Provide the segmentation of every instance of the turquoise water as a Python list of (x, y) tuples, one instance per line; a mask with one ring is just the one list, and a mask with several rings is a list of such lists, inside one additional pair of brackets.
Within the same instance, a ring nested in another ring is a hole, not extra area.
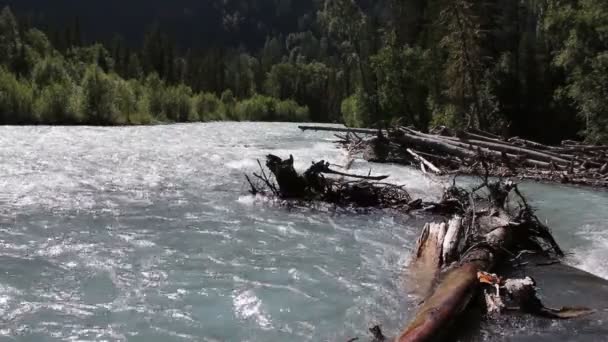
[[(396, 332), (409, 317), (418, 299), (408, 295), (404, 273), (409, 253), (425, 218), (404, 216), (393, 212), (351, 214), (322, 207), (315, 210), (285, 209), (262, 199), (248, 196), (243, 174), (257, 169), (256, 159), (270, 152), (285, 157), (293, 153), (298, 168), (304, 169), (314, 160), (325, 159), (341, 165), (347, 157), (331, 143), (331, 133), (301, 133), (293, 124), (214, 123), (202, 124), (120, 128), (69, 127), (0, 127), (0, 341), (344, 341), (353, 336), (367, 336), (367, 327), (380, 323), (389, 335)], [(608, 278), (608, 236), (606, 232), (608, 193), (553, 185), (525, 184), (523, 190), (532, 193), (533, 202), (551, 225), (560, 243), (571, 253), (567, 262)], [(415, 197), (436, 198), (441, 192), (443, 180), (427, 178), (413, 169), (355, 161), (354, 170), (392, 175), (389, 181), (407, 185)]]

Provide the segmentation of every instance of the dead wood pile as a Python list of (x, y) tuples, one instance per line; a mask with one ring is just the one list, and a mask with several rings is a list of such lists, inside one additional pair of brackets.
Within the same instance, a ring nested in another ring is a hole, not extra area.
[(400, 163), (409, 165), (413, 164), (427, 172), (439, 174), (479, 174), (481, 170), (489, 170), (489, 175), (495, 176), (558, 182), (562, 183), (608, 187), (608, 146), (593, 146), (573, 141), (563, 141), (561, 146), (551, 146), (515, 137), (507, 139), (479, 130), (453, 131), (444, 127), (434, 130), (430, 135), (407, 127), (395, 127), (385, 130), (337, 128), (309, 126), (300, 126), (304, 130), (321, 130), (337, 132), (338, 142), (352, 152), (359, 152), (367, 161)]

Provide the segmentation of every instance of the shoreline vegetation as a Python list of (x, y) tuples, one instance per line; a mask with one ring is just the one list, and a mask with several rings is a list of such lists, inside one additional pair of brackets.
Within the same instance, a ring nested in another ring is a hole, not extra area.
[(162, 21), (151, 26), (142, 36), (119, 32), (109, 23), (103, 34), (89, 41), (76, 16), (67, 9), (61, 24), (46, 22), (43, 15), (47, 5), (39, 2), (29, 13), (26, 5), (15, 5), (16, 14), (5, 6), (0, 15), (0, 124), (56, 124), (119, 125), (228, 120), (267, 121), (297, 121), (343, 123), (350, 127), (411, 126), (424, 133), (439, 125), (459, 130), (480, 129), (505, 137), (515, 136), (552, 145), (566, 139), (583, 140), (589, 144), (608, 142), (608, 40), (605, 32), (608, 25), (608, 4), (602, 0), (555, 0), (512, 2), (458, 0), (445, 2), (437, 0), (427, 2), (386, 0), (371, 3), (363, 0), (332, 0), (291, 3), (274, 12), (265, 10), (277, 4), (266, 0), (254, 0), (249, 7), (236, 2), (211, 1), (218, 24), (202, 22), (201, 27), (212, 25), (217, 33), (213, 40), (196, 30), (200, 43), (180, 46)]
[(211, 121), (272, 121), (301, 122), (309, 120), (308, 107), (298, 105), (293, 99), (282, 99), (257, 93), (245, 98), (237, 99), (230, 88), (218, 95), (210, 92), (196, 92), (190, 87), (180, 82), (170, 82), (160, 77), (158, 73), (152, 72), (144, 76), (141, 66), (134, 62), (131, 79), (121, 76), (116, 69), (116, 62), (105, 47), (99, 43), (88, 46), (74, 46), (61, 53), (52, 45), (46, 34), (36, 28), (22, 29), (10, 9), (6, 6), (0, 15), (0, 70), (0, 124), (98, 125), (144, 125), (148, 124)]

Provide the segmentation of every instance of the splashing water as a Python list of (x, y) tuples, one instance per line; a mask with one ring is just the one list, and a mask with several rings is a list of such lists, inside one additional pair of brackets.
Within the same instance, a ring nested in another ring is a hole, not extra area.
[[(417, 299), (407, 296), (403, 270), (424, 218), (403, 216), (393, 212), (374, 212), (358, 215), (315, 210), (286, 210), (246, 195), (247, 187), (243, 174), (257, 169), (257, 159), (270, 152), (284, 157), (293, 154), (300, 171), (320, 158), (342, 165), (347, 157), (331, 143), (331, 134), (299, 132), (294, 124), (215, 123), (203, 124), (118, 128), (70, 127), (0, 127), (0, 135), (0, 313), (0, 339), (12, 340), (211, 341), (342, 341), (354, 336), (364, 336), (370, 324), (381, 323), (387, 334), (394, 334), (411, 314)], [(605, 232), (607, 193), (569, 187), (527, 184), (522, 189), (528, 192), (564, 247), (573, 253), (568, 261), (600, 276), (608, 277), (608, 236)], [(407, 185), (414, 197), (437, 198), (443, 185), (408, 168), (355, 161), (355, 171), (392, 175), (389, 181)]]

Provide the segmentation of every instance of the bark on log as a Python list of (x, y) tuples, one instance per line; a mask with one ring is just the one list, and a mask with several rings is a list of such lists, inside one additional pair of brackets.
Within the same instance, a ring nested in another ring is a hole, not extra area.
[[(473, 130), (455, 132), (445, 128), (434, 130), (434, 134), (423, 133), (407, 127), (396, 127), (386, 130), (331, 127), (319, 126), (301, 126), (302, 129), (310, 129), (339, 132), (349, 132), (345, 140), (341, 142), (352, 152), (363, 153), (363, 157), (368, 161), (410, 164), (412, 160), (410, 150), (415, 153), (414, 159), (420, 163), (421, 168), (453, 174), (479, 174), (481, 167), (491, 176), (544, 180), (564, 183), (608, 187), (608, 166), (608, 146), (592, 146), (571, 142), (564, 142), (564, 146), (550, 146), (519, 138), (504, 139), (486, 132)], [(371, 139), (350, 139), (358, 132), (378, 137)]]
[(433, 283), (442, 264), (442, 245), (446, 232), (446, 227), (445, 223), (431, 223), (425, 225), (421, 235), (417, 242), (417, 245), (414, 251), (416, 257), (412, 259), (409, 268), (409, 274), (412, 280), (411, 284), (413, 285), (410, 290), (414, 293), (420, 296), (426, 296), (430, 290)]
[(430, 162), (421, 156), (419, 154), (408, 148), (406, 151), (422, 164), (429, 168), (433, 173), (440, 175), (444, 173), (440, 170), (440, 169)]
[[(467, 213), (477, 218), (470, 220), (472, 233), (479, 238), (469, 240), (466, 235), (458, 239), (456, 233), (464, 220), (459, 216), (454, 216), (442, 242), (436, 240), (441, 234), (434, 236), (426, 233), (421, 236), (418, 246), (424, 246), (422, 254), (419, 248), (413, 257), (442, 255), (443, 272), (436, 280), (436, 286), (425, 299), (412, 320), (397, 338), (395, 342), (422, 342), (433, 341), (438, 338), (461, 312), (466, 308), (479, 286), (478, 273), (489, 272), (509, 253), (516, 248), (522, 248), (535, 245), (534, 249), (541, 252), (545, 249), (536, 242), (540, 239), (559, 255), (561, 251), (546, 229), (533, 214), (514, 183), (485, 183), (490, 195), (487, 203), (468, 206)], [(521, 198), (523, 208), (518, 212), (509, 212), (507, 203), (511, 190)], [(468, 249), (459, 257), (456, 265), (450, 265), (452, 248), (459, 242), (463, 242)], [(427, 249), (433, 247), (437, 248), (434, 252)], [(418, 263), (415, 259), (412, 264)], [(437, 273), (435, 268), (432, 272)]]
[(446, 327), (467, 307), (478, 285), (477, 272), (488, 270), (495, 265), (497, 256), (494, 251), (504, 247), (508, 241), (507, 229), (503, 227), (498, 227), (486, 235), (484, 243), (470, 249), (463, 257), (458, 267), (449, 270), (439, 281), (438, 285), (417, 312), (415, 317), (396, 340), (398, 342), (421, 342), (430, 341), (435, 338), (442, 332), (441, 328)]
[(547, 162), (554, 162), (562, 165), (566, 165), (571, 161), (546, 153), (532, 150), (515, 146), (511, 146), (504, 144), (470, 139), (472, 140), (461, 140), (462, 142), (490, 149), (497, 151), (519, 155), (523, 155), (536, 160)]
[(462, 236), (463, 230), (462, 221), (462, 217), (456, 214), (448, 223), (448, 229), (447, 229), (442, 248), (442, 256), (443, 264), (448, 265), (454, 261), (458, 253), (458, 246), (460, 242)]
[[(405, 146), (412, 146), (417, 149), (426, 150), (430, 149), (444, 154), (456, 156), (463, 159), (478, 159), (480, 152), (499, 160), (506, 157), (515, 161), (519, 159), (516, 155), (506, 153), (504, 154), (498, 151), (479, 147), (477, 151), (471, 149), (471, 145), (469, 144), (437, 138), (433, 138), (421, 135), (413, 135), (405, 132), (402, 136), (394, 139)], [(550, 168), (551, 164), (547, 162), (530, 159), (524, 159), (520, 161), (526, 166), (542, 168)]]

